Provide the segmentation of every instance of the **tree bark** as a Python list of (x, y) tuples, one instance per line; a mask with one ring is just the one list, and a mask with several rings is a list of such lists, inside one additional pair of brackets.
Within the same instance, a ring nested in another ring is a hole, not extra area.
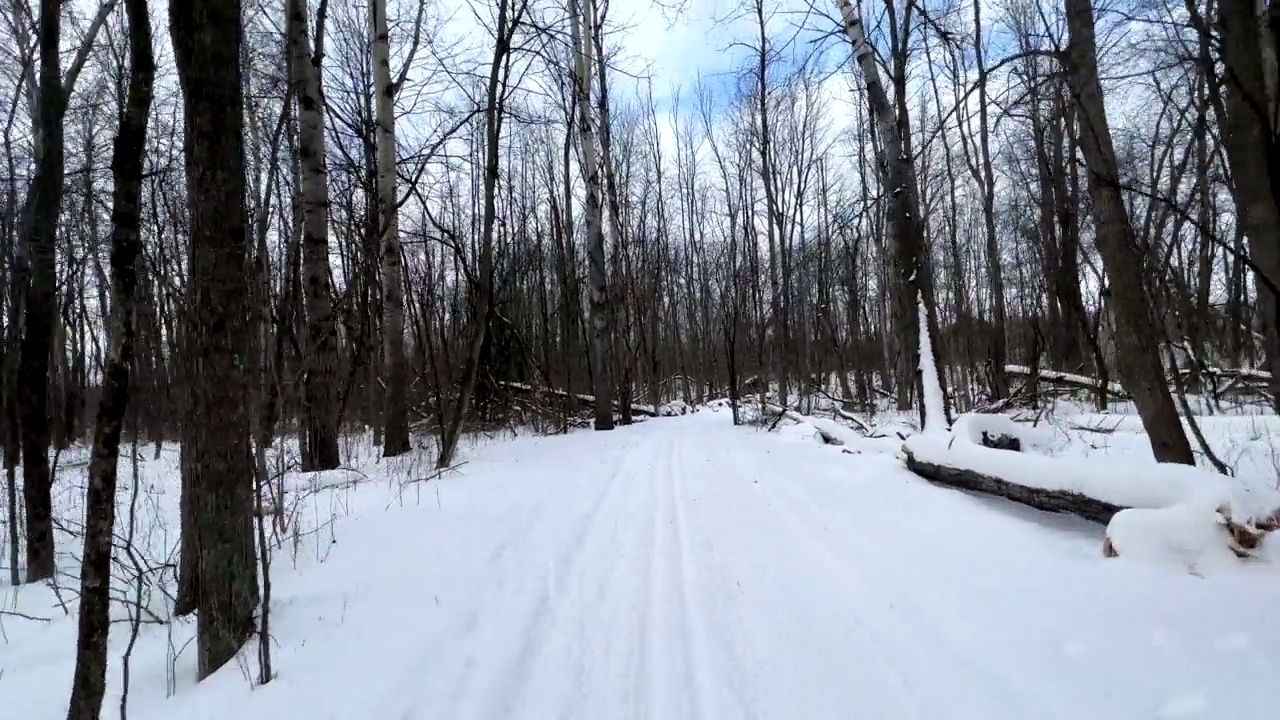
[[(1234, 180), (1233, 192), (1249, 246), (1249, 256), (1256, 266), (1255, 283), (1258, 310), (1261, 321), (1268, 367), (1273, 377), (1269, 388), (1274, 406), (1280, 410), (1280, 299), (1264, 280), (1269, 279), (1272, 286), (1280, 285), (1280, 142), (1270, 109), (1275, 100), (1266, 83), (1267, 66), (1263, 53), (1269, 45), (1274, 58), (1274, 35), (1262, 32), (1253, 0), (1219, 0), (1219, 25), (1221, 33), (1221, 56), (1225, 72), (1221, 98), (1224, 144)], [(1215, 72), (1210, 66), (1204, 72)]]
[(923, 461), (915, 457), (910, 451), (906, 451), (906, 465), (909, 470), (922, 477), (939, 485), (1003, 497), (1039, 510), (1050, 512), (1066, 512), (1103, 525), (1107, 524), (1113, 515), (1124, 508), (1074, 492), (1029, 487), (1001, 478), (967, 469)]
[(99, 720), (104, 696), (108, 658), (107, 648), (110, 626), (110, 589), (118, 458), (123, 421), (128, 408), (136, 329), (137, 260), (141, 249), (141, 191), (148, 117), (153, 93), (154, 65), (151, 28), (146, 0), (125, 0), (129, 31), (130, 79), (112, 158), (113, 191), (111, 271), (110, 342), (97, 414), (86, 501), (85, 539), (82, 563), (76, 663), (67, 720)]
[(55, 571), (50, 469), (48, 455), (51, 440), (48, 413), (48, 394), (54, 323), (56, 319), (56, 232), (63, 191), (64, 167), (64, 121), (67, 99), (62, 83), (60, 56), (60, 4), (59, 0), (41, 0), (38, 35), (40, 54), (35, 174), (24, 209), (22, 246), (26, 251), (28, 272), (24, 300), (25, 320), (19, 352), (18, 382), (23, 466), (23, 496), (26, 514), (27, 583), (52, 577)]
[(383, 303), (383, 345), (385, 369), (384, 377), (385, 387), (383, 449), (384, 456), (395, 456), (410, 450), (407, 416), (402, 253), (398, 227), (397, 182), (394, 100), (397, 89), (391, 78), (389, 62), (389, 36), (387, 14), (387, 0), (373, 0), (370, 5), (373, 65), (376, 101), (377, 191), (378, 197)]
[(237, 0), (190, 0), (170, 5), (170, 29), (183, 97), (185, 122), (184, 139), (190, 228), (187, 347), (186, 358), (190, 381), (184, 444), (184, 536), (182, 564), (189, 568), (195, 609), (198, 613), (197, 664), (201, 680), (230, 660), (253, 632), (258, 590), (253, 531), (253, 467), (250, 450), (249, 384), (247, 376), (251, 332), (247, 254), (241, 65), (241, 3)]
[(1108, 277), (1115, 318), (1119, 373), (1122, 386), (1131, 394), (1148, 436), (1157, 462), (1196, 463), (1168, 387), (1159, 353), (1161, 324), (1154, 317), (1142, 251), (1137, 244), (1120, 189), (1118, 169), (1097, 69), (1093, 13), (1090, 0), (1064, 0), (1070, 41), (1068, 64), (1069, 78), (1078, 109), (1080, 143), (1088, 173), (1095, 225), (1096, 242)]
[(463, 425), (468, 414), (479, 376), (482, 353), (489, 331), (493, 303), (492, 293), (495, 221), (497, 217), (497, 188), (500, 165), (499, 144), (504, 113), (512, 38), (526, 6), (523, 2), (518, 6), (515, 17), (507, 20), (511, 10), (508, 0), (498, 0), (495, 45), (489, 72), (485, 113), (485, 146), (482, 230), (479, 273), (474, 288), (476, 299), (471, 338), (458, 396), (442, 440), (436, 468), (446, 468), (452, 463)]

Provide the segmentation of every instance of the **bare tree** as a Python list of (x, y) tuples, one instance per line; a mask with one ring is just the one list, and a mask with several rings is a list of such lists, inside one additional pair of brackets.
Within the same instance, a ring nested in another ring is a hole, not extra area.
[(1068, 63), (1072, 91), (1077, 104), (1081, 148), (1086, 165), (1096, 228), (1096, 242), (1108, 277), (1113, 311), (1117, 329), (1116, 340), (1119, 353), (1119, 377), (1126, 390), (1132, 395), (1158, 462), (1196, 463), (1167, 383), (1159, 352), (1158, 323), (1153, 315), (1143, 254), (1136, 243), (1119, 185), (1119, 173), (1098, 75), (1093, 12), (1090, 0), (1064, 0), (1070, 41)]
[(595, 413), (595, 429), (600, 430), (613, 430), (613, 398), (611, 318), (605, 257), (600, 168), (598, 163), (594, 127), (591, 111), (593, 16), (576, 0), (569, 0), (569, 14), (573, 55), (572, 75), (575, 88), (580, 156), (586, 188), (585, 218), (589, 264), (591, 327), (591, 363)]
[(497, 217), (497, 188), (500, 166), (500, 142), (509, 86), (514, 38), (522, 23), (527, 6), (525, 0), (499, 0), (494, 35), (494, 49), (488, 75), (484, 113), (484, 126), (483, 207), (479, 267), (474, 289), (476, 295), (472, 334), (457, 400), (442, 440), (436, 467), (445, 468), (451, 464), (476, 385), (480, 370), (481, 352), (488, 336), (493, 306), (494, 236)]
[(387, 0), (372, 0), (369, 5), (372, 40), (373, 72), (375, 88), (377, 166), (377, 214), (380, 242), (383, 303), (383, 349), (385, 394), (383, 426), (383, 456), (395, 456), (410, 450), (407, 415), (402, 251), (399, 230), (394, 102), (397, 88), (391, 77), (387, 7)]
[(23, 492), (27, 517), (27, 583), (50, 578), (55, 570), (50, 471), (48, 456), (50, 439), (48, 392), (55, 327), (57, 323), (56, 236), (64, 189), (64, 124), (68, 101), (95, 37), (115, 1), (103, 3), (64, 79), (60, 54), (61, 3), (56, 0), (41, 0), (38, 30), (39, 59), (39, 85), (34, 109), (36, 169), (22, 214), (22, 249), (18, 266), (19, 283), (25, 286), (24, 318), (17, 379), (21, 390), (18, 406), (21, 419), (21, 441), (24, 473)]
[(240, 65), (242, 46), (241, 6), (239, 0), (193, 0), (170, 5), (171, 34), (183, 97), (184, 140), (190, 232), (187, 325), (185, 329), (188, 394), (183, 450), (184, 473), (183, 564), (189, 568), (193, 606), (198, 614), (197, 662), (200, 678), (206, 677), (232, 658), (254, 631), (254, 613), (259, 599), (253, 531), (253, 466), (249, 445), (250, 434), (248, 356), (251, 343), (246, 228), (242, 82)]
[[(881, 185), (891, 204), (888, 214), (889, 243), (893, 249), (895, 281), (893, 288), (893, 321), (900, 355), (896, 368), (900, 407), (906, 399), (904, 388), (919, 387), (919, 331), (917, 301), (922, 298), (927, 311), (930, 336), (937, 336), (936, 307), (925, 246), (912, 158), (903, 141), (902, 119), (892, 108), (880, 78), (873, 47), (869, 44), (861, 20), (849, 0), (838, 0), (845, 31), (853, 47), (853, 56), (861, 71), (871, 112), (882, 146), (879, 162)], [(939, 386), (946, 388), (939, 363), (933, 363), (939, 374)], [(921, 402), (922, 424), (924, 407)]]
[(135, 349), (138, 260), (141, 249), (141, 196), (147, 129), (155, 75), (151, 29), (146, 0), (124, 0), (128, 22), (129, 77), (112, 159), (113, 192), (111, 270), (112, 281), (110, 351), (106, 358), (94, 436), (86, 501), (85, 537), (82, 563), (76, 662), (67, 720), (99, 720), (105, 689), (111, 596), (110, 592), (118, 460), (122, 428), (129, 404)]
[(319, 56), (312, 54), (306, 0), (289, 0), (286, 21), (292, 91), (297, 103), (298, 125), (299, 193), (301, 197), (302, 223), (302, 256), (307, 318), (307, 344), (303, 382), (306, 461), (305, 470), (323, 470), (336, 468), (340, 461), (338, 448), (339, 420), (336, 398), (337, 345), (329, 285), (329, 198), (323, 104), (320, 89)]

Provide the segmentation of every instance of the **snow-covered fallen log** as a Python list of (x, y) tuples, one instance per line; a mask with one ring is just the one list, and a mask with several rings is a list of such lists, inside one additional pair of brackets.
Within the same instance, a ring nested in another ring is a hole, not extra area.
[(1199, 371), (1199, 374), (1223, 378), (1236, 378), (1264, 383), (1271, 380), (1271, 373), (1266, 371), (1252, 368), (1229, 368), (1207, 367), (1195, 371), (1188, 369), (1179, 370), (1183, 375)]
[[(1100, 524), (1107, 524), (1123, 507), (1068, 490), (1041, 488), (1022, 484), (966, 467), (959, 467), (925, 459), (930, 456), (927, 452), (918, 454), (911, 449), (904, 447), (907, 468), (926, 479), (941, 485), (999, 496), (1044, 511), (1069, 513)], [(1007, 452), (997, 450), (991, 452)]]
[(816, 422), (817, 418), (809, 418), (797, 412), (772, 403), (765, 403), (765, 411), (779, 420), (784, 418), (811, 430), (824, 444), (842, 446), (846, 443), (838, 432), (834, 432), (829, 428), (821, 427), (822, 423)]
[[(854, 454), (868, 453), (873, 454), (895, 455), (900, 448), (902, 439), (907, 433), (898, 434), (895, 430), (899, 426), (892, 426), (888, 430), (870, 426), (858, 420), (852, 427), (834, 418), (805, 415), (769, 402), (765, 407), (765, 418), (772, 420), (771, 427), (777, 429), (785, 420), (785, 434), (792, 434), (816, 440), (823, 444), (838, 447), (845, 453)], [(914, 429), (901, 428), (914, 433)], [(752, 407), (759, 408), (758, 404)]]
[[(513, 381), (499, 381), (495, 384), (501, 387), (518, 392), (530, 394), (543, 393), (563, 397), (568, 397), (570, 393), (557, 389), (532, 385)], [(632, 403), (631, 408), (633, 413), (656, 418), (658, 414), (652, 406)], [(595, 402), (595, 396), (581, 393), (574, 393), (573, 397), (585, 404), (590, 405)], [(615, 407), (619, 404), (615, 401)]]
[[(1026, 366), (1009, 364), (1004, 367), (1007, 374), (1028, 377), (1036, 376), (1040, 382), (1064, 386), (1097, 393), (1103, 386), (1102, 381), (1096, 378), (1082, 375), (1044, 369), (1034, 370)], [(1106, 389), (1109, 394), (1118, 398), (1126, 398), (1129, 396), (1118, 382), (1107, 382)]]
[(1170, 507), (1157, 509), (1137, 508), (1125, 509), (1116, 514), (1108, 524), (1103, 549), (1104, 556), (1170, 561), (1198, 572), (1218, 566), (1234, 564), (1237, 560), (1254, 557), (1260, 552), (1268, 534), (1280, 528), (1280, 508), (1266, 516), (1237, 519), (1228, 505), (1214, 505), (1212, 497), (1191, 497)]
[(1161, 557), (1199, 569), (1228, 557), (1236, 558), (1254, 556), (1268, 532), (1280, 528), (1280, 493), (1266, 486), (1250, 486), (1240, 480), (1186, 465), (1129, 462), (1112, 459), (1052, 457), (1035, 453), (996, 449), (990, 446), (997, 437), (1016, 437), (1023, 448), (1036, 447), (1036, 435), (1002, 415), (963, 415), (948, 435), (913, 435), (902, 444), (907, 467), (920, 476), (941, 485), (998, 496), (1045, 511), (1070, 513), (1108, 527), (1104, 553), (1110, 556)]

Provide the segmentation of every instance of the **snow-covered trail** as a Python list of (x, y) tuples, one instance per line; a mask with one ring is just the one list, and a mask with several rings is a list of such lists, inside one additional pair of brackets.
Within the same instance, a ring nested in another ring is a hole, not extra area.
[(1274, 717), (1274, 679), (1280, 676), (1280, 577), (1265, 567), (1203, 579), (1171, 569), (1100, 558), (1100, 529), (925, 485), (888, 456), (849, 456), (820, 446), (730, 426), (725, 413), (705, 412), (614, 431), (499, 443), (476, 453), (460, 475), (415, 490), (388, 511), (384, 497), (354, 508), (325, 561), (277, 580), (275, 683), (252, 690), (234, 667), (145, 709), (164, 718), (338, 718), (356, 720), (807, 718), (1037, 718)]

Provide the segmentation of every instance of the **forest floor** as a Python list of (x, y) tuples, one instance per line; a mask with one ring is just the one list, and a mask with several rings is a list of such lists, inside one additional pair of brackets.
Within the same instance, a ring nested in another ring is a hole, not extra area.
[[(1275, 680), (1280, 677), (1280, 568), (1262, 563), (1201, 577), (1174, 566), (1102, 558), (1102, 527), (930, 485), (906, 471), (892, 454), (849, 454), (792, 434), (731, 426), (727, 412), (705, 411), (600, 433), (510, 439), (470, 445), (459, 470), (429, 482), (406, 482), (426, 473), (427, 456), (311, 478), (274, 555), (271, 631), (275, 680), (258, 687), (255, 650), (198, 685), (194, 681), (193, 620), (143, 624), (131, 661), (129, 717), (139, 720), (331, 718), (346, 720), (705, 718), (1275, 718)], [(75, 623), (48, 588), (0, 589), (0, 609), (43, 618), (38, 621), (0, 614), (0, 715), (27, 720), (64, 718), (74, 659)], [(141, 462), (149, 517), (176, 518), (176, 451), (166, 448), (162, 460)], [(118, 718), (121, 656), (129, 639), (126, 601), (113, 636), (106, 717)], [(142, 543), (172, 549), (178, 525), (151, 529)], [(160, 613), (167, 600), (151, 590), (143, 603)], [(74, 588), (74, 563), (67, 559), (62, 595)]]

